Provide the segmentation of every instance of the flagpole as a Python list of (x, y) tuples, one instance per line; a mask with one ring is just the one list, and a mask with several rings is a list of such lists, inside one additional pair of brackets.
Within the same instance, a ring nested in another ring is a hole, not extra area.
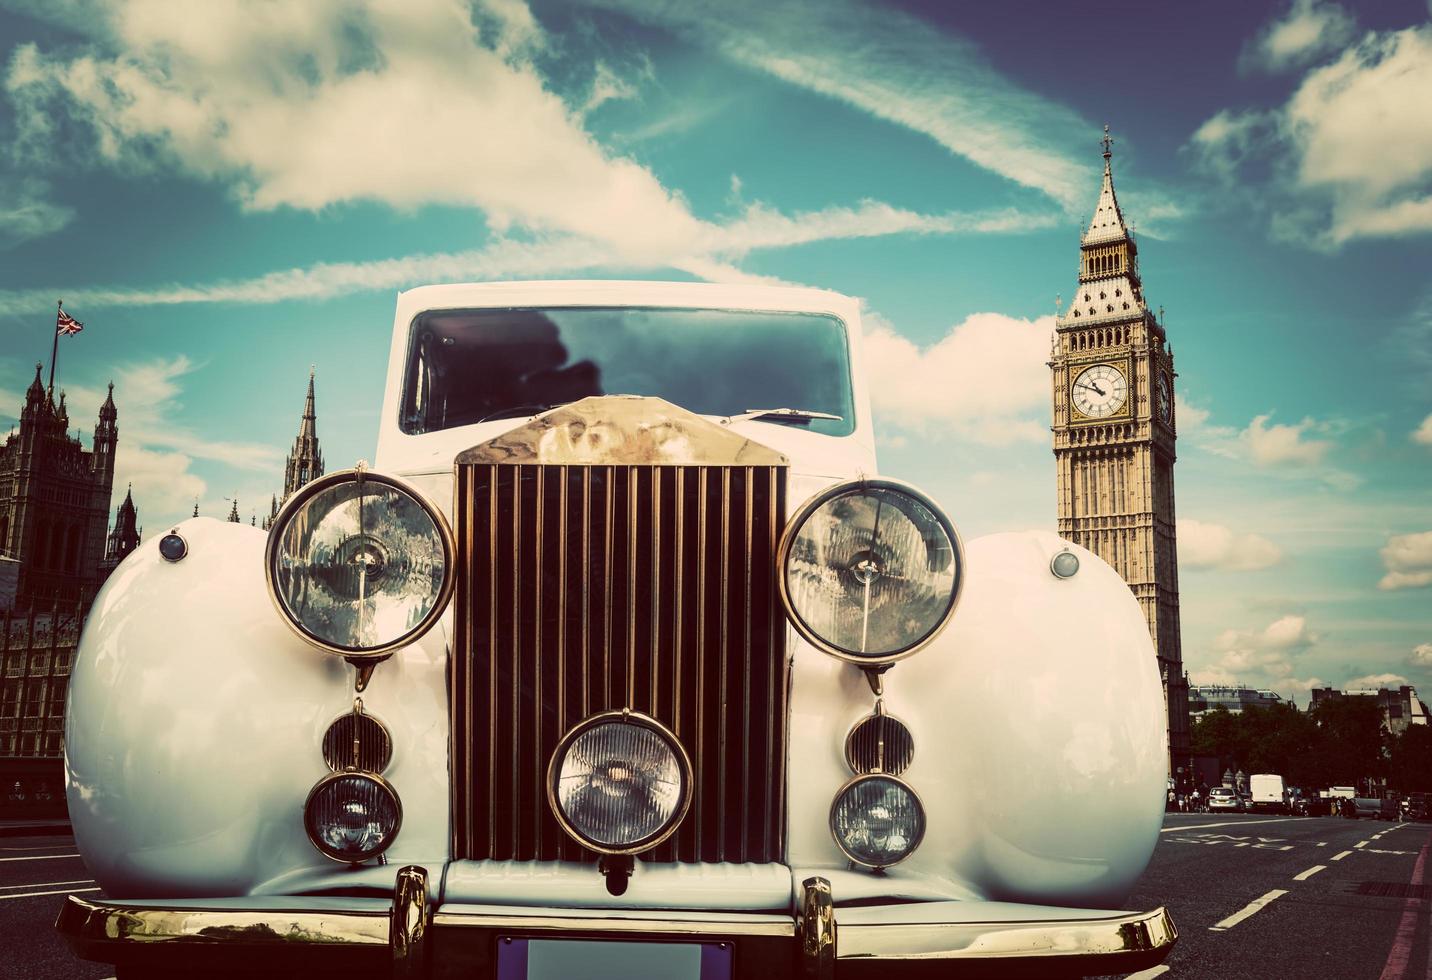
[(62, 300), (57, 300), (57, 319), (56, 324), (53, 330), (52, 357), (50, 371), (48, 391), (52, 400), (53, 398), (53, 385), (55, 370), (55, 362), (57, 355), (59, 330), (58, 325), (59, 313), (62, 309)]

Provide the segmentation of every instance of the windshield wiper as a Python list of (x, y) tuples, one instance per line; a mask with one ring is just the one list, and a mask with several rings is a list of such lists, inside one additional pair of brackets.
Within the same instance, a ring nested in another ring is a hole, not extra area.
[(568, 401), (548, 404), (523, 404), (505, 407), (496, 411), (477, 420), (478, 423), (495, 420), (534, 416), (569, 403)]
[(841, 416), (819, 411), (791, 408), (751, 409), (747, 408), (743, 414), (728, 417), (727, 422), (755, 420), (784, 424), (808, 425), (814, 420), (844, 421)]

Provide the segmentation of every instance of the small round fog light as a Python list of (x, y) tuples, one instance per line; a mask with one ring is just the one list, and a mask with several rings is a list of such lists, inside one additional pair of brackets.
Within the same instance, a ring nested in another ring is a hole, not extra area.
[(901, 780), (881, 773), (857, 777), (845, 785), (836, 796), (830, 811), (830, 827), (836, 843), (851, 860), (866, 867), (883, 868), (896, 864), (914, 852), (922, 840), (926, 825), (923, 807), (912, 789)]
[(170, 563), (181, 561), (187, 554), (187, 544), (184, 538), (176, 532), (171, 531), (160, 539), (158, 546), (161, 556)]
[(1062, 579), (1070, 579), (1078, 572), (1080, 565), (1078, 557), (1071, 552), (1064, 550), (1055, 555), (1051, 561), (1050, 570), (1055, 577)]
[(329, 775), (314, 786), (305, 804), (304, 815), (305, 830), (315, 847), (327, 857), (344, 863), (360, 863), (376, 856), (388, 848), (397, 836), (402, 820), (402, 808), (397, 794), (387, 782), (375, 774), (350, 770)]

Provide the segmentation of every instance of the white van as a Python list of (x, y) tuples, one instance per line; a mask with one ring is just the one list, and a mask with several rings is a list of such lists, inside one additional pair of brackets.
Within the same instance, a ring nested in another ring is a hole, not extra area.
[(1283, 777), (1277, 774), (1253, 774), (1249, 780), (1251, 799), (1250, 804), (1254, 811), (1270, 810), (1281, 813), (1287, 813), (1286, 788)]

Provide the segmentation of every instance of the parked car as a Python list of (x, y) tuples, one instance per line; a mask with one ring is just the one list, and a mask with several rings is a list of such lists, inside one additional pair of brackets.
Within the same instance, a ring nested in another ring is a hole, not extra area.
[(1210, 812), (1217, 811), (1223, 811), (1242, 812), (1244, 808), (1242, 798), (1231, 788), (1219, 786), (1210, 789), (1208, 799), (1207, 807)]
[[(1128, 973), (1161, 962), (1177, 937), (1168, 912), (1119, 909), (1150, 858), (1161, 825), (1166, 769), (1164, 696), (1146, 621), (1126, 583), (1095, 554), (1046, 532), (995, 534), (966, 543), (933, 499), (878, 472), (856, 301), (815, 289), (601, 281), (422, 287), (399, 296), (374, 462), (318, 477), (286, 500), (271, 530), (196, 517), (147, 540), (107, 579), (87, 623), (71, 677), (66, 744), (68, 803), (78, 847), (103, 896), (69, 896), (57, 925), (76, 953), (132, 975), (314, 970), (392, 971), (399, 976), (522, 977), (530, 951), (606, 960), (641, 942), (648, 974), (741, 977), (1014, 968), (1049, 975)], [(1060, 695), (1029, 706), (989, 692), (1025, 690), (1032, 675)]]
[(1425, 820), (1432, 819), (1432, 795), (1420, 792), (1410, 793), (1405, 801), (1404, 814), (1404, 819), (1411, 820)]

